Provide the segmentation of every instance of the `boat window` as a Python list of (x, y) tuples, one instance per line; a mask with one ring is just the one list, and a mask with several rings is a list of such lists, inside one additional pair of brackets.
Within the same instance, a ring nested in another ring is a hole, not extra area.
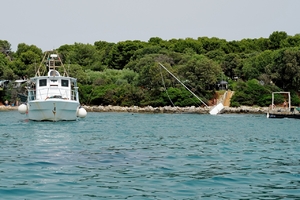
[(42, 86), (47, 86), (47, 80), (46, 79), (43, 79), (39, 80), (39, 84), (40, 88)]
[(68, 87), (69, 83), (69, 81), (67, 80), (61, 80), (61, 85), (64, 87)]

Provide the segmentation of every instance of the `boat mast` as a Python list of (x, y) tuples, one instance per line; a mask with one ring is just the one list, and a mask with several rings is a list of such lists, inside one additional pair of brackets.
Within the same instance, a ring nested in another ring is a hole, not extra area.
[(44, 54), (43, 58), (36, 72), (35, 76), (41, 76), (44, 72), (41, 74), (40, 70), (41, 72), (42, 67), (46, 65), (46, 70), (56, 70), (56, 68), (61, 67), (63, 68), (64, 73), (63, 77), (64, 76), (68, 77), (69, 75), (57, 51), (55, 50), (51, 50), (49, 51), (45, 51)]
[(171, 75), (180, 83), (182, 84), (180, 85), (182, 85), (191, 93), (201, 102), (207, 107), (209, 106), (203, 102), (200, 98), (187, 87), (174, 75), (164, 66), (160, 63), (158, 64), (163, 68)]

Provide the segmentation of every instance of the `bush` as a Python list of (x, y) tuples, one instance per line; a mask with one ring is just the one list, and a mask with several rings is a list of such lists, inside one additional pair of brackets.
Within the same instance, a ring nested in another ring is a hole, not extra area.
[(237, 102), (231, 102), (230, 106), (233, 107), (240, 107), (240, 104)]
[[(232, 97), (231, 102), (231, 106), (240, 105), (244, 105), (251, 106), (255, 105), (262, 106), (267, 106), (271, 104), (272, 95), (272, 91), (277, 91), (278, 89), (279, 88), (273, 86), (267, 85), (262, 85), (258, 80), (254, 79), (253, 79), (246, 82), (238, 81), (236, 85), (235, 86), (236, 91), (234, 96)], [(277, 99), (281, 97), (276, 97), (275, 99), (275, 103), (282, 102), (283, 102), (283, 99)]]

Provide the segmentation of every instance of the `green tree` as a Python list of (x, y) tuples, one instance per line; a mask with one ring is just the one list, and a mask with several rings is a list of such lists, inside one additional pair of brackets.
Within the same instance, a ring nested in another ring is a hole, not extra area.
[(246, 80), (255, 79), (256, 79), (263, 74), (265, 74), (270, 77), (271, 77), (271, 74), (268, 73), (268, 68), (273, 65), (273, 60), (274, 60), (272, 51), (268, 50), (251, 57), (245, 59), (243, 66), (242, 71), (244, 75)]
[(123, 69), (129, 62), (131, 58), (134, 54), (136, 50), (143, 48), (145, 45), (145, 43), (144, 42), (136, 41), (127, 41), (123, 42), (120, 42), (113, 46), (109, 54), (108, 60), (108, 64), (110, 68), (115, 69)]
[(288, 36), (286, 39), (282, 40), (280, 44), (281, 48), (290, 47), (299, 47), (300, 45), (300, 34), (296, 34), (295, 36)]
[(277, 85), (285, 90), (292, 89), (298, 89), (300, 85), (299, 86), (300, 80), (300, 49), (298, 48), (289, 48), (287, 49), (281, 49), (277, 51), (274, 52), (274, 63), (271, 70), (269, 71), (273, 72), (272, 77), (272, 81)]
[[(107, 68), (109, 61), (110, 58), (109, 55), (112, 50), (112, 49), (115, 44), (116, 43), (111, 43), (103, 41), (98, 41), (94, 43), (95, 47), (99, 54), (99, 58), (98, 62), (100, 62), (101, 66), (105, 66), (106, 67), (102, 67), (101, 71), (102, 70), (105, 68)], [(97, 69), (95, 70), (100, 70), (98, 69)]]
[(0, 53), (1, 53), (7, 57), (10, 59), (8, 60), (12, 60), (12, 58), (11, 45), (8, 41), (4, 40), (0, 40)]
[(240, 45), (241, 44), (237, 41), (229, 41), (228, 43), (227, 41), (226, 47), (224, 47), (223, 51), (224, 49), (225, 53), (229, 54), (230, 53), (238, 53), (242, 52)]
[(37, 55), (41, 58), (42, 58), (43, 54), (42, 50), (36, 46), (34, 45), (28, 45), (24, 43), (20, 43), (17, 48), (16, 55), (19, 58), (20, 57), (22, 53), (24, 53), (28, 51), (30, 51)]
[(277, 31), (273, 32), (269, 37), (270, 43), (270, 49), (275, 50), (280, 48), (281, 46), (281, 42), (285, 40), (288, 36), (286, 32), (282, 31)]
[(204, 53), (204, 50), (201, 42), (197, 40), (191, 38), (187, 38), (185, 39), (180, 39), (175, 43), (173, 48), (175, 52), (178, 52), (183, 53), (188, 51), (189, 52), (191, 51), (197, 54), (201, 54)]
[(236, 76), (241, 77), (242, 75), (241, 71), (243, 60), (240, 56), (239, 54), (231, 53), (225, 55), (223, 60), (220, 65), (223, 71), (226, 76), (231, 78), (232, 79)]
[(10, 68), (10, 64), (8, 59), (4, 54), (0, 54), (0, 80), (4, 79), (5, 80), (13, 80), (15, 76), (12, 69)]
[(257, 40), (257, 45), (260, 47), (261, 51), (269, 50), (270, 42), (271, 41), (267, 38), (260, 38), (258, 39)]
[(27, 77), (34, 76), (35, 72), (35, 69), (38, 67), (39, 63), (42, 59), (43, 54), (41, 49), (40, 49), (34, 45), (28, 45), (24, 43), (20, 43), (16, 52), (16, 57), (14, 60), (10, 65), (15, 74), (20, 77), (27, 76)]
[(268, 85), (270, 86), (265, 86), (255, 79), (253, 79), (246, 82), (244, 82), (240, 80), (238, 80), (237, 84), (234, 89), (235, 93), (231, 100), (231, 105), (234, 106), (238, 106), (242, 105), (251, 106), (255, 105), (262, 106), (268, 106), (271, 102), (271, 95), (272, 91), (276, 91), (278, 88)]
[(158, 89), (161, 85), (160, 69), (157, 64), (156, 65), (153, 61), (148, 63), (146, 64), (148, 65), (143, 66), (141, 70), (140, 71), (140, 77), (137, 84), (144, 88), (149, 90), (154, 89)]
[(4, 72), (8, 67), (8, 61), (5, 55), (4, 54), (0, 54), (0, 77), (3, 77)]
[(91, 69), (94, 63), (96, 63), (99, 57), (98, 53), (94, 45), (78, 43), (75, 43), (70, 54), (69, 55), (68, 60), (70, 63), (71, 64), (77, 64), (81, 66), (85, 69)]
[(202, 46), (206, 53), (207, 52), (219, 50), (221, 50), (226, 47), (226, 42), (227, 44), (226, 40), (217, 38), (215, 37), (210, 38), (206, 37), (199, 37), (198, 40), (202, 45)]
[(79, 83), (86, 84), (87, 84), (89, 80), (87, 74), (88, 73), (85, 73), (83, 69), (80, 65), (76, 64), (72, 64), (70, 65), (64, 66), (67, 67), (67, 70), (69, 74), (69, 76), (74, 77), (76, 77)]
[(219, 63), (222, 63), (220, 62), (224, 61), (224, 59), (226, 55), (224, 51), (220, 49), (216, 49), (218, 50), (213, 50), (206, 53), (205, 56)]
[[(70, 63), (71, 57), (71, 55), (74, 50), (75, 46), (76, 45), (66, 45), (68, 44), (60, 46), (57, 50), (59, 53), (61, 59), (63, 63), (68, 64), (72, 64)], [(71, 63), (74, 64), (76, 63)]]
[(163, 41), (161, 38), (157, 37), (153, 37), (149, 39), (148, 42), (150, 44), (155, 46), (159, 45), (160, 47), (160, 45)]
[(222, 70), (220, 66), (215, 62), (202, 55), (194, 55), (187, 63), (180, 68), (180, 72), (182, 75), (190, 84), (194, 89), (200, 92), (204, 92), (206, 90), (210, 90), (214, 88), (218, 80), (218, 76), (222, 73)]

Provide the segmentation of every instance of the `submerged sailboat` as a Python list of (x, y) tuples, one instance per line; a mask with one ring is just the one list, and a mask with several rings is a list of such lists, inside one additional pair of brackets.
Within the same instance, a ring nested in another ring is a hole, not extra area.
[[(30, 120), (41, 121), (70, 121), (75, 120), (79, 117), (84, 118), (87, 114), (86, 110), (80, 106), (78, 89), (77, 84), (77, 79), (69, 76), (58, 54), (53, 51), (46, 52), (42, 62), (36, 73), (35, 77), (30, 78), (27, 83), (27, 101), (25, 104), (21, 104), (18, 108), (18, 111), (22, 114), (27, 114)], [(41, 75), (42, 65), (45, 64), (48, 69), (48, 73), (45, 75)], [(58, 70), (58, 68), (62, 68), (61, 72), (64, 74), (62, 76)]]
[[(193, 92), (185, 85), (173, 74), (163, 65), (160, 63), (158, 64), (164, 69), (184, 87), (193, 95), (206, 107), (208, 107), (208, 105), (204, 102)], [(221, 103), (218, 104), (211, 109), (210, 108), (209, 114), (214, 115), (216, 115), (220, 113), (224, 110), (224, 105)]]

